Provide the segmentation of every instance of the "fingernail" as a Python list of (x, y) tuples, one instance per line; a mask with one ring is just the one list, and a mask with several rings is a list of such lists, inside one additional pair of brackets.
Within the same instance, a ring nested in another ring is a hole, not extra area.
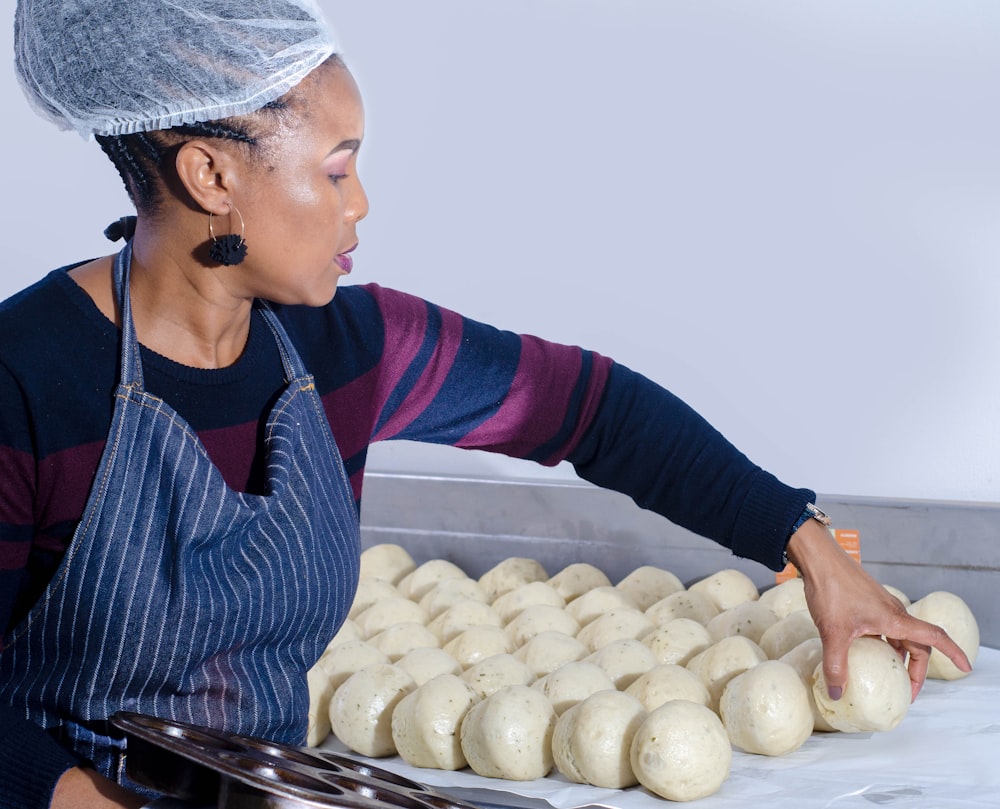
[(828, 693), (829, 697), (833, 700), (837, 700), (841, 699), (843, 692), (842, 687), (836, 686), (828, 686)]

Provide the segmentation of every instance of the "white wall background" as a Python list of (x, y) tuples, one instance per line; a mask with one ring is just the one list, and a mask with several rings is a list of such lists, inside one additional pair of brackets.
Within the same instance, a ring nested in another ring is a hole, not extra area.
[[(1000, 5), (990, 0), (642, 0), (367, 0), (363, 4), (321, 0), (366, 97), (368, 130), (361, 166), (372, 204), (351, 280), (404, 288), (487, 322), (601, 350), (662, 383), (694, 405), (750, 456), (788, 482), (835, 494), (1000, 502)], [(117, 176), (98, 148), (35, 118), (21, 96), (8, 61), (0, 76), (5, 166), (0, 219), (6, 256), (0, 298), (31, 282), (53, 266), (109, 251), (101, 229), (129, 209)], [(369, 469), (572, 478), (572, 469), (545, 470), (499, 458), (396, 444), (374, 450)], [(0, 47), (12, 53), (9, 23)]]

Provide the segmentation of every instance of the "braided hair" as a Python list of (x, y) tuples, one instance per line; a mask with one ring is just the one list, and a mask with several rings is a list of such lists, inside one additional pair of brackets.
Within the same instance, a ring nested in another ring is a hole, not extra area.
[[(247, 117), (182, 125), (164, 131), (146, 132), (115, 136), (96, 136), (99, 145), (115, 166), (133, 203), (139, 211), (153, 213), (162, 199), (161, 185), (170, 158), (184, 142), (191, 138), (208, 138), (233, 141), (245, 144), (253, 151), (259, 144), (260, 138), (251, 133), (247, 124)], [(268, 106), (273, 108), (278, 101)]]
[[(99, 145), (115, 166), (133, 203), (139, 212), (152, 215), (162, 201), (163, 190), (169, 180), (168, 174), (172, 169), (172, 158), (183, 144), (193, 138), (206, 138), (231, 141), (245, 146), (251, 159), (263, 153), (263, 142), (287, 119), (289, 110), (298, 106), (296, 88), (251, 114), (219, 120), (181, 125), (169, 129), (114, 136), (96, 136)], [(318, 67), (324, 69), (344, 64), (335, 53)]]

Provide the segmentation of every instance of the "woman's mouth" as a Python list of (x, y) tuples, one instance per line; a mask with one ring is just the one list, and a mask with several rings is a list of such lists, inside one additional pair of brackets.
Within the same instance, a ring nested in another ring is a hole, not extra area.
[(353, 258), (349, 255), (357, 246), (356, 244), (342, 253), (337, 255), (335, 259), (336, 263), (345, 274), (350, 274), (353, 268)]

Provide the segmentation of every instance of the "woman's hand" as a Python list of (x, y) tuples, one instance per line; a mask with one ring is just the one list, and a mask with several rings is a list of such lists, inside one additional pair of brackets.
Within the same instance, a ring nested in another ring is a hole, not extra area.
[(916, 698), (925, 679), (932, 647), (940, 650), (962, 671), (971, 671), (971, 666), (966, 655), (942, 628), (910, 616), (901, 602), (877, 582), (839, 546), (828, 530), (816, 520), (809, 520), (791, 537), (786, 553), (803, 577), (807, 604), (820, 633), (823, 645), (823, 669), (831, 698), (839, 700), (847, 681), (847, 652), (854, 639), (863, 635), (884, 636), (904, 656), (909, 653), (908, 668), (912, 690), (912, 699)]
[(90, 769), (75, 768), (69, 770), (61, 777), (56, 786), (51, 805), (51, 809), (141, 809), (148, 801), (137, 794), (126, 789)]

